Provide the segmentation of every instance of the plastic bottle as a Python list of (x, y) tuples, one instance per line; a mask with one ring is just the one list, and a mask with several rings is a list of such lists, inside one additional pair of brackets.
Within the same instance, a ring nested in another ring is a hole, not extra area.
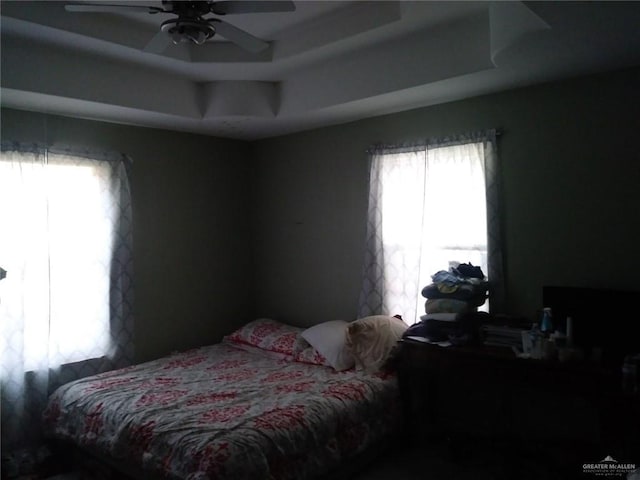
[(573, 345), (573, 321), (572, 317), (568, 316), (566, 320), (566, 330), (567, 346), (572, 347)]
[(537, 323), (533, 323), (530, 333), (531, 345), (531, 358), (538, 359), (542, 358), (542, 345), (543, 335)]
[(552, 310), (550, 307), (546, 307), (543, 309), (541, 325), (541, 331), (546, 335), (550, 335), (553, 330), (552, 314)]

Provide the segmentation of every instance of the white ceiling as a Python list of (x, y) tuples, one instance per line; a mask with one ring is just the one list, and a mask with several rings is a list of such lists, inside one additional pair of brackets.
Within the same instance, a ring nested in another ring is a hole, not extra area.
[[(322, 1), (296, 0), (296, 12), (227, 15), (224, 20), (270, 43), (268, 50), (254, 55), (218, 36), (203, 45), (172, 45), (161, 55), (141, 51), (170, 15), (141, 13), (70, 13), (60, 1), (1, 1), (2, 106), (240, 139), (257, 139), (470, 97), (525, 85), (601, 71), (640, 65), (640, 2), (606, 2)], [(163, 6), (160, 1), (103, 1), (99, 3)]]

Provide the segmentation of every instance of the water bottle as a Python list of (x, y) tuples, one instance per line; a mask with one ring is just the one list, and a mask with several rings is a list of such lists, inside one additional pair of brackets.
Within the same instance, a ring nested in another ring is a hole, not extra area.
[(541, 330), (545, 335), (549, 335), (553, 330), (552, 311), (550, 307), (545, 307), (543, 310), (541, 325)]

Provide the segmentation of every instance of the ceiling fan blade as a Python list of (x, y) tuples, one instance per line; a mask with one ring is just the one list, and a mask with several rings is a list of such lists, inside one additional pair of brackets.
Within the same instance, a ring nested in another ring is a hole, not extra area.
[(268, 43), (250, 34), (249, 33), (221, 20), (213, 19), (208, 20), (213, 23), (217, 33), (244, 49), (253, 53), (257, 53), (262, 51), (269, 47)]
[(266, 0), (262, 1), (228, 0), (214, 2), (211, 6), (211, 12), (218, 15), (233, 14), (256, 13), (283, 12), (288, 12), (295, 11), (296, 7), (293, 1), (272, 1)]
[(155, 13), (170, 13), (158, 7), (149, 6), (129, 5), (99, 4), (65, 4), (65, 10), (70, 12), (93, 13), (127, 13), (136, 11), (154, 14)]
[(169, 35), (162, 31), (160, 31), (154, 35), (154, 36), (144, 48), (143, 51), (149, 53), (160, 54), (164, 52), (171, 42)]

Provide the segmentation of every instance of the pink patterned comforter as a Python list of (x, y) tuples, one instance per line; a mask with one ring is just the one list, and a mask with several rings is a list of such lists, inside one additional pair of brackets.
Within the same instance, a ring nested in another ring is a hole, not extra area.
[(400, 419), (396, 376), (382, 373), (372, 375), (354, 371), (336, 372), (330, 368), (271, 358), (222, 343), (189, 351), (135, 366), (82, 379), (62, 386), (51, 396), (45, 416), (45, 428), (50, 436), (69, 441), (168, 478), (189, 479), (304, 479), (323, 475), (395, 429)]

